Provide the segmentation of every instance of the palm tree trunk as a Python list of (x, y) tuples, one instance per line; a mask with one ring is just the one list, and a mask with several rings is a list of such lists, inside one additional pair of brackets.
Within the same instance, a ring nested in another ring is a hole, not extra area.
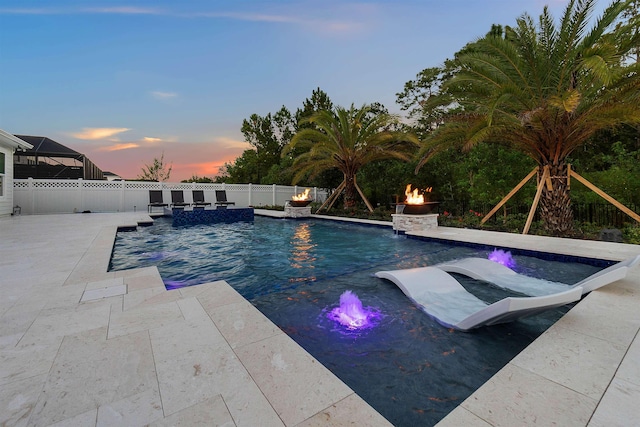
[(355, 208), (356, 204), (356, 196), (357, 192), (355, 184), (355, 174), (351, 175), (345, 174), (344, 178), (345, 182), (345, 188), (344, 209), (351, 209)]
[[(570, 191), (568, 184), (568, 167), (563, 161), (556, 165), (550, 163), (549, 168), (551, 185), (551, 189), (546, 184), (542, 192), (539, 205), (540, 209), (540, 214), (544, 224), (544, 228), (555, 236), (565, 236), (570, 234), (573, 230), (573, 213), (571, 204)], [(538, 170), (538, 180), (542, 176), (544, 167), (540, 166)]]

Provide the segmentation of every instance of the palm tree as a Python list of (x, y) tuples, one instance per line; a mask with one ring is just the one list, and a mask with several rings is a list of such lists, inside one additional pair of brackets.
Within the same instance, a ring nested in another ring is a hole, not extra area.
[(506, 27), (504, 36), (490, 34), (465, 48), (456, 59), (457, 71), (442, 87), (442, 95), (429, 101), (430, 106), (441, 106), (455, 99), (455, 107), (421, 150), (421, 159), (418, 169), (432, 156), (443, 149), (455, 146), (468, 149), (481, 142), (499, 143), (518, 149), (538, 163), (538, 177), (542, 178), (545, 168), (551, 183), (542, 190), (540, 201), (540, 213), (547, 229), (558, 236), (572, 231), (573, 221), (569, 192), (567, 156), (599, 130), (613, 128), (624, 123), (640, 123), (640, 75), (637, 63), (623, 62), (629, 48), (630, 33), (608, 32), (629, 1), (614, 1), (587, 32), (595, 0), (570, 0), (557, 27), (546, 6), (536, 25), (531, 17), (525, 14), (519, 18), (514, 28)]
[(371, 212), (373, 208), (358, 186), (356, 180), (356, 175), (362, 166), (374, 161), (391, 158), (409, 160), (411, 148), (417, 148), (420, 140), (413, 134), (397, 130), (398, 118), (385, 112), (377, 111), (366, 105), (358, 109), (352, 105), (349, 110), (336, 106), (335, 111), (321, 110), (302, 120), (302, 124), (309, 123), (315, 127), (303, 128), (292, 138), (290, 144), (283, 150), (283, 155), (293, 152), (301, 154), (294, 158), (293, 167), (296, 172), (293, 180), (294, 184), (306, 176), (313, 178), (324, 171), (331, 169), (339, 169), (343, 175), (343, 180), (331, 197), (321, 208), (328, 204), (330, 209), (338, 195), (344, 191), (344, 208), (353, 209), (356, 203), (356, 192), (360, 195)]

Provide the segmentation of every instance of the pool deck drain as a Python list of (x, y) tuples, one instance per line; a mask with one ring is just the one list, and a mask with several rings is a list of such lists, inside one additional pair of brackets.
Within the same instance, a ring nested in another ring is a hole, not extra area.
[[(240, 426), (389, 425), (387, 421), (223, 281), (166, 291), (156, 268), (106, 272), (117, 228), (150, 220), (142, 213), (0, 217), (0, 425), (16, 426), (81, 425), (236, 425)], [(627, 278), (590, 294), (437, 425), (443, 426), (556, 425), (640, 425), (640, 309), (640, 267), (635, 267)], [(620, 261), (640, 252), (640, 246), (445, 228), (433, 229), (420, 236)]]

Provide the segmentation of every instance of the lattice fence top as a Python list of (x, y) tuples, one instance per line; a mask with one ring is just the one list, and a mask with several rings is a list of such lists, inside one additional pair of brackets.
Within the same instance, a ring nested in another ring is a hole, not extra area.
[(252, 190), (253, 190), (257, 192), (273, 192), (274, 188), (273, 185), (252, 185)]
[(121, 190), (122, 188), (122, 184), (118, 182), (117, 181), (117, 185), (113, 185), (113, 182), (105, 181), (83, 181), (82, 186), (82, 187), (86, 188), (99, 189), (104, 189)]
[(156, 190), (161, 189), (161, 185), (160, 183), (152, 182), (141, 182), (129, 181), (125, 181), (125, 188), (130, 189)]
[[(216, 189), (224, 189), (228, 191), (246, 191), (247, 187), (247, 184), (225, 184), (224, 186), (220, 186)], [(252, 188), (254, 187), (252, 184)]]
[(163, 189), (170, 190), (189, 190), (193, 189), (193, 185), (189, 183), (167, 183), (163, 184)]
[(34, 188), (46, 188), (50, 189), (61, 188), (80, 188), (80, 181), (64, 180), (46, 180), (38, 181), (34, 180), (33, 184), (32, 184)]

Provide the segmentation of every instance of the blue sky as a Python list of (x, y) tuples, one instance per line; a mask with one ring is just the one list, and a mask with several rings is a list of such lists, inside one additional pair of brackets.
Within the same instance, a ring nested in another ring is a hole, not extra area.
[[(284, 106), (294, 112), (317, 86), (326, 92), (335, 104), (345, 106), (380, 102), (393, 112), (399, 112), (395, 94), (422, 69), (439, 65), (463, 46), (486, 33), (493, 24), (511, 25), (526, 11), (536, 19), (546, 3), (556, 18), (560, 17), (569, 0), (426, 0), (350, 1), (162, 0), (124, 1), (104, 0), (1, 0), (0, 7), (0, 127), (9, 133), (46, 136), (87, 155), (101, 168), (134, 179), (144, 165), (164, 153), (165, 160), (173, 164), (172, 182), (195, 175), (214, 177), (221, 165), (234, 159), (248, 148), (240, 132), (242, 120), (254, 113), (265, 115)], [(611, 2), (599, 1), (597, 14)]]

